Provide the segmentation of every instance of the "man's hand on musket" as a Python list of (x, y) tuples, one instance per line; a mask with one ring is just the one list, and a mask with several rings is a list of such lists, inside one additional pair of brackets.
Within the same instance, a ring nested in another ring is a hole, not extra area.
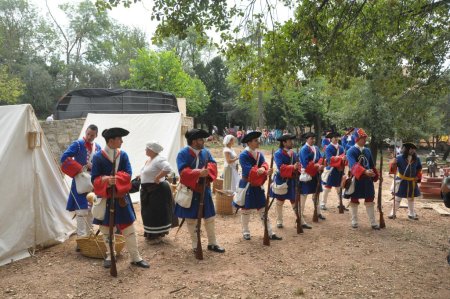
[(208, 175), (209, 174), (207, 169), (202, 169), (200, 172), (200, 177), (207, 177)]
[(366, 176), (371, 177), (375, 177), (376, 175), (372, 169), (368, 169), (370, 170), (365, 170), (364, 173)]
[(261, 167), (257, 169), (257, 175), (262, 175), (264, 173), (265, 169), (266, 168)]
[[(270, 168), (268, 171), (268, 176), (271, 176), (273, 173), (273, 168)], [(263, 171), (264, 173), (264, 170)]]
[(325, 167), (324, 165), (319, 165), (318, 170), (319, 171), (323, 171)]
[(92, 170), (92, 163), (91, 162), (87, 162), (87, 170), (90, 171)]
[(116, 180), (115, 176), (103, 176), (102, 179), (103, 182), (107, 182), (109, 186), (115, 185), (116, 181)]

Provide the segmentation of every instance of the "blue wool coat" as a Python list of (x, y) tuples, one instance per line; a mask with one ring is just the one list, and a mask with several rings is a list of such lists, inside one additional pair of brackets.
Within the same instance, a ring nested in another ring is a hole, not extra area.
[[(208, 163), (216, 163), (211, 154), (207, 149), (202, 149), (199, 154), (199, 164), (197, 168), (196, 167), (196, 160), (195, 153), (193, 156), (189, 147), (188, 146), (182, 149), (181, 149), (177, 156), (177, 162), (178, 172), (181, 174), (186, 167), (190, 167), (192, 169), (199, 169), (204, 168), (206, 163), (206, 158), (208, 158)], [(190, 208), (184, 208), (176, 204), (175, 209), (175, 215), (180, 218), (197, 219), (198, 210), (199, 206), (200, 194), (201, 193), (193, 191), (193, 197), (192, 202)], [(204, 200), (204, 218), (209, 218), (215, 216), (215, 208), (212, 199), (211, 191), (210, 187), (206, 187), (205, 191)]]
[[(314, 160), (314, 153), (306, 143), (300, 150), (299, 157), (300, 155), (300, 161), (302, 165), (302, 168), (306, 168), (310, 162), (317, 163), (320, 159), (322, 157), (318, 147), (314, 145), (315, 151), (316, 149), (316, 155)], [(312, 177), (312, 180), (307, 182), (300, 182), (301, 192), (302, 195), (313, 194), (315, 194), (319, 177), (319, 174), (315, 175), (317, 176)], [(323, 191), (321, 186), (319, 186), (319, 187), (319, 192)]]
[[(245, 205), (241, 208), (250, 209), (259, 209), (265, 206), (266, 197), (265, 196), (265, 191), (263, 186), (249, 186), (246, 193), (245, 198)], [(244, 188), (247, 184), (246, 178), (248, 178), (251, 170), (253, 166), (257, 164), (257, 160), (246, 150), (240, 153), (239, 159), (242, 170), (242, 177), (239, 182), (239, 188)], [(260, 168), (265, 161), (264, 155), (259, 151), (259, 157), (258, 168)], [(233, 202), (234, 207), (240, 207), (237, 205)]]
[[(121, 207), (118, 200), (115, 200), (115, 220), (114, 224), (130, 224), (134, 222), (136, 218), (135, 213), (129, 194), (126, 194), (124, 197), (128, 204), (124, 207)], [(99, 152), (94, 155), (93, 159), (91, 176), (92, 182), (98, 177), (104, 176), (108, 176), (112, 174), (113, 164), (110, 160), (103, 156), (101, 152)], [(128, 156), (125, 151), (121, 151), (119, 165), (117, 171), (123, 171), (127, 173), (132, 177), (132, 169), (129, 160)], [(108, 198), (106, 205), (105, 216), (103, 220), (94, 219), (93, 223), (96, 224), (109, 226), (109, 213), (111, 202)]]
[[(334, 167), (333, 168), (326, 182), (321, 181), (325, 186), (338, 187), (340, 186), (342, 180), (343, 172), (344, 171), (338, 171), (338, 169)], [(330, 165), (331, 159), (332, 157), (336, 156), (337, 151), (338, 151), (338, 156), (344, 153), (344, 149), (343, 146), (338, 145), (338, 150), (336, 150), (335, 146), (333, 145), (328, 145), (325, 152), (326, 162), (327, 160), (327, 165)], [(328, 166), (325, 168), (330, 169), (331, 167), (332, 166)]]
[(280, 148), (274, 153), (274, 161), (278, 169), (274, 176), (274, 181), (278, 186), (286, 182), (288, 186), (288, 190), (287, 194), (283, 195), (278, 195), (273, 192), (271, 187), (270, 192), (270, 197), (276, 198), (280, 200), (284, 200), (289, 199), (287, 200), (295, 201), (295, 177), (289, 178), (282, 178), (280, 171), (282, 165), (292, 165), (298, 162), (298, 154), (293, 151), (292, 153), (292, 157), (289, 156), (287, 152), (284, 149)]
[[(86, 148), (84, 139), (80, 139), (73, 142), (66, 150), (61, 157), (61, 163), (63, 163), (66, 159), (71, 157), (81, 165), (83, 166), (87, 164), (88, 152)], [(88, 209), (88, 203), (86, 197), (86, 193), (82, 194), (77, 194), (75, 179), (72, 179), (71, 190), (69, 194), (66, 210), (71, 211), (82, 209)], [(95, 142), (95, 152), (93, 155), (101, 150), (101, 146)]]
[[(347, 152), (346, 155), (349, 165), (350, 170), (359, 161), (360, 165), (367, 170), (375, 168), (373, 160), (370, 149), (364, 148), (362, 153), (356, 146), (352, 146)], [(359, 180), (355, 178), (355, 189), (354, 193), (349, 196), (352, 198), (363, 198), (365, 199), (370, 198), (374, 198), (375, 194), (373, 178), (364, 175)]]
[[(421, 161), (419, 157), (410, 164), (406, 158), (402, 155), (398, 155), (396, 158), (397, 162), (397, 171), (402, 175), (407, 177), (412, 178), (420, 177), (422, 168)], [(412, 196), (417, 197), (421, 195), (417, 182), (415, 185), (415, 188), (413, 188), (413, 181), (402, 180), (395, 183), (399, 184), (398, 191), (395, 195), (402, 198), (411, 198)], [(401, 179), (397, 175), (397, 180)], [(414, 190), (414, 195), (412, 194)]]

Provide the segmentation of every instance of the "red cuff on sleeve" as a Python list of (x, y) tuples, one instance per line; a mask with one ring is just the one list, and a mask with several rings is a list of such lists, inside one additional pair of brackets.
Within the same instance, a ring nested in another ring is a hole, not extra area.
[(331, 157), (329, 166), (336, 168), (339, 168), (343, 166), (343, 158), (340, 156), (335, 156)]
[(417, 173), (416, 178), (417, 176), (417, 181), (420, 183), (422, 179), (422, 170), (419, 170)]
[(267, 162), (263, 162), (265, 163), (262, 163), (261, 167), (262, 167), (267, 171), (269, 168), (269, 164), (268, 166)]
[(209, 162), (207, 166), (208, 172), (208, 176), (210, 180), (211, 181), (212, 181), (216, 180), (218, 172), (217, 168), (217, 164), (215, 163)]
[(312, 177), (316, 175), (318, 171), (316, 167), (315, 168), (315, 164), (311, 161), (312, 162), (309, 162), (305, 169), (305, 172), (311, 176), (312, 176)]
[(200, 173), (201, 169), (192, 169), (188, 167), (186, 167), (181, 171), (180, 176), (180, 183), (194, 190), (200, 177)]
[(389, 164), (389, 174), (396, 174), (397, 170), (397, 166), (396, 161), (394, 158)]
[(258, 167), (256, 165), (252, 167), (249, 173), (248, 180), (251, 186), (262, 186), (266, 180), (267, 178), (267, 170), (265, 171), (260, 175), (257, 174)]
[(72, 178), (82, 171), (82, 165), (78, 163), (78, 162), (71, 158), (68, 158), (62, 163), (61, 168), (62, 172)]
[(103, 181), (101, 176), (96, 177), (93, 184), (94, 189), (94, 193), (98, 196), (103, 198), (107, 198), (108, 196), (107, 190), (108, 188), (108, 183), (107, 181)]
[(289, 179), (293, 177), (294, 171), (294, 165), (288, 165), (283, 164), (280, 168), (280, 171), (279, 171), (282, 178), (287, 178)]
[[(116, 183), (115, 187), (116, 191), (115, 197), (123, 197), (128, 193), (131, 188), (131, 178), (128, 173), (123, 171), (116, 172)], [(94, 193), (98, 196), (105, 198), (111, 198), (112, 194), (111, 193), (111, 189), (109, 188), (108, 181), (103, 181), (101, 175), (94, 180)]]
[(361, 177), (364, 173), (366, 169), (358, 163), (355, 163), (353, 167), (351, 169), (351, 173), (355, 176), (357, 180), (360, 180)]
[(116, 196), (121, 197), (125, 196), (128, 193), (132, 186), (131, 183), (131, 178), (129, 174), (127, 172), (123, 171), (118, 171), (116, 174), (116, 185), (115, 183), (116, 191)]

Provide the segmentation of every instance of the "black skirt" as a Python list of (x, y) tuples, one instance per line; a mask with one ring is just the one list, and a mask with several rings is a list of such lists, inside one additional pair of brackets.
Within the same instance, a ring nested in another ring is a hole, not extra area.
[(159, 184), (151, 183), (145, 183), (141, 185), (140, 197), (141, 201), (141, 213), (144, 229), (144, 234), (147, 238), (151, 239), (163, 236), (167, 234), (172, 226), (173, 209), (174, 209), (172, 194), (169, 184), (165, 181)]

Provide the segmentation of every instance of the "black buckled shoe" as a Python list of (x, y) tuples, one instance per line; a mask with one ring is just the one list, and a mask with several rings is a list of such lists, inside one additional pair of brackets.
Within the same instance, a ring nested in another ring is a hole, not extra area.
[(394, 219), (397, 218), (393, 215), (388, 215), (388, 218), (390, 219)]
[(321, 213), (320, 215), (319, 213), (318, 218), (322, 220), (326, 220), (326, 219)]
[(275, 234), (274, 234), (269, 238), (272, 240), (282, 240), (282, 237), (280, 237)]
[(131, 262), (131, 266), (132, 265), (143, 268), (150, 268), (150, 266), (146, 261), (142, 260), (141, 261), (135, 262)]
[(283, 224), (282, 223), (278, 223), (277, 226), (277, 228), (283, 228)]
[(224, 253), (225, 251), (225, 249), (217, 245), (208, 245), (207, 248), (208, 250), (213, 251), (219, 253)]
[(111, 260), (107, 260), (105, 259), (103, 263), (103, 267), (106, 268), (111, 268)]
[(418, 219), (417, 215), (412, 216), (408, 215), (408, 219), (413, 220), (419, 220), (419, 217)]
[(244, 240), (251, 240), (251, 238), (250, 234), (244, 234), (243, 236)]
[(372, 225), (372, 229), (375, 230), (380, 230), (380, 226), (378, 225)]
[[(346, 205), (342, 205), (342, 206), (344, 210), (344, 211), (348, 211), (350, 210), (346, 207), (344, 206)], [(338, 204), (337, 209), (340, 209), (341, 206), (339, 205)]]
[(311, 226), (307, 224), (302, 224), (302, 228), (308, 229), (312, 229), (312, 226)]

